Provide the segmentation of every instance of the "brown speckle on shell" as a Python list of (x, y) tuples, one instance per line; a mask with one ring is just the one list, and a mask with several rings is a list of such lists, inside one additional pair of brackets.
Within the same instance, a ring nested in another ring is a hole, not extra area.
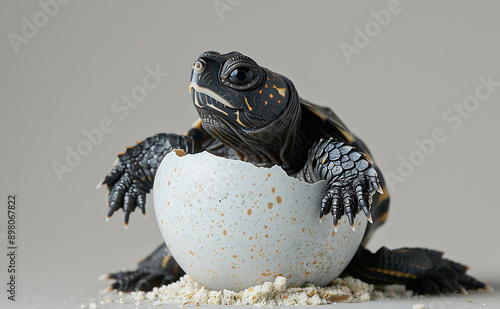
[[(170, 239), (168, 243), (173, 249), (177, 248), (188, 253), (184, 255), (186, 267), (199, 283), (211, 288), (220, 289), (219, 285), (236, 286), (240, 289), (256, 280), (261, 283), (263, 278), (273, 278), (280, 272), (300, 285), (307, 271), (307, 281), (314, 282), (326, 277), (334, 277), (339, 267), (345, 268), (348, 262), (340, 263), (351, 256), (351, 252), (346, 252), (342, 250), (365, 228), (365, 222), (356, 222), (356, 235), (352, 234), (349, 225), (347, 234), (341, 224), (339, 232), (335, 234), (328, 224), (317, 225), (320, 204), (316, 212), (306, 212), (307, 207), (296, 207), (311, 202), (309, 195), (313, 186), (309, 184), (305, 187), (302, 183), (280, 175), (278, 171), (259, 168), (258, 172), (240, 173), (245, 163), (214, 157), (212, 163), (208, 160), (203, 161), (203, 168), (208, 167), (208, 172), (201, 172), (200, 164), (187, 164), (176, 161), (169, 168), (169, 175), (165, 174), (157, 191), (163, 192), (162, 199), (154, 209), (161, 209), (160, 227)], [(299, 248), (290, 249), (290, 242), (285, 238), (290, 235), (296, 235), (301, 244)], [(318, 245), (312, 240), (327, 237), (331, 235), (330, 243)], [(302, 261), (309, 261), (308, 266), (299, 266)], [(190, 155), (180, 160), (194, 158), (199, 155)], [(231, 175), (220, 172), (231, 169)], [(337, 258), (339, 249), (343, 258)], [(229, 169), (227, 161), (232, 164)], [(350, 237), (343, 238), (345, 233)], [(181, 172), (179, 178), (174, 177)], [(219, 276), (213, 274), (214, 269)], [(208, 154), (200, 157), (205, 159)], [(192, 192), (198, 192), (194, 197)], [(334, 255), (332, 249), (337, 249)], [(211, 174), (215, 169), (216, 175)], [(274, 203), (278, 205), (275, 210)]]

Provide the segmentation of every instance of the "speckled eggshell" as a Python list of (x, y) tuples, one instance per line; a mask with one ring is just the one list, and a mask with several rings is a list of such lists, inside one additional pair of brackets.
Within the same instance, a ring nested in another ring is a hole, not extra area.
[(157, 219), (162, 235), (173, 256), (182, 268), (198, 283), (215, 290), (230, 289), (237, 291), (268, 281), (273, 281), (278, 276), (287, 277), (287, 286), (301, 286), (307, 282), (319, 285), (327, 285), (343, 271), (352, 258), (361, 242), (367, 223), (365, 216), (357, 215), (355, 222), (356, 231), (352, 231), (344, 216), (335, 234), (330, 213), (320, 225), (319, 218), (321, 200), (325, 192), (325, 181), (311, 185), (290, 177), (279, 167), (263, 168), (241, 161), (222, 158), (204, 152), (199, 154), (180, 157), (174, 153), (167, 154), (157, 172), (154, 187), (154, 202)]

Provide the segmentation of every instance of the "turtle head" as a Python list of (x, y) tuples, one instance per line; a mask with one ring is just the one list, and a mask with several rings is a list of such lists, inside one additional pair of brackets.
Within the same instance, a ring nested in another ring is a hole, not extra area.
[(296, 91), (292, 83), (285, 77), (260, 66), (251, 58), (238, 52), (231, 52), (226, 54), (210, 51), (202, 54), (193, 65), (189, 88), (192, 100), (200, 116), (202, 127), (211, 135), (237, 151), (242, 160), (249, 161), (259, 165), (270, 165), (274, 164), (285, 165), (294, 142), (296, 128), (301, 116), (300, 105)]
[(204, 52), (192, 66), (191, 81), (189, 87), (194, 105), (201, 114), (208, 113), (214, 114), (237, 126), (249, 130), (261, 129), (271, 123), (286, 110), (290, 95), (290, 91), (285, 77), (259, 66), (256, 62), (249, 57), (237, 52), (222, 54), (215, 52)]

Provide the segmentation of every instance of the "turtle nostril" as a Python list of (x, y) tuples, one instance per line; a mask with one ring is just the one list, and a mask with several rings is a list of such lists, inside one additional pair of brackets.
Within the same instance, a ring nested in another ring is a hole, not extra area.
[(203, 72), (205, 68), (205, 62), (201, 59), (199, 59), (199, 61), (198, 59), (194, 65), (194, 70), (199, 73)]

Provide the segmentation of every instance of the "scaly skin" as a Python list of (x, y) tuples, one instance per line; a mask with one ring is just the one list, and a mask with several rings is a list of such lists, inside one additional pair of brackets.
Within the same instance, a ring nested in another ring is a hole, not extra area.
[(146, 139), (133, 147), (129, 147), (125, 153), (118, 155), (118, 161), (113, 167), (111, 171), (99, 185), (106, 184), (109, 190), (108, 199), (108, 219), (119, 209), (123, 209), (125, 216), (124, 221), (127, 226), (130, 214), (139, 206), (144, 216), (145, 212), (146, 193), (149, 193), (153, 185), (153, 179), (160, 164), (165, 155), (175, 149), (181, 149), (187, 153), (192, 153), (194, 148), (193, 139), (188, 136), (162, 133)]
[(404, 284), (408, 290), (412, 290), (416, 293), (421, 294), (432, 294), (459, 293), (466, 294), (467, 290), (488, 289), (486, 285), (476, 279), (465, 274), (468, 268), (465, 266), (442, 257), (443, 253), (438, 251), (420, 248), (403, 248), (395, 250), (390, 250), (384, 247), (373, 253), (366, 249), (361, 247), (349, 265), (346, 272), (366, 282), (382, 285), (391, 284)]
[(327, 180), (327, 193), (323, 200), (320, 215), (321, 221), (325, 215), (331, 211), (333, 218), (333, 223), (336, 231), (341, 216), (346, 214), (353, 231), (354, 229), (354, 218), (358, 212), (363, 211), (370, 222), (372, 222), (370, 210), (371, 204), (371, 196), (377, 192), (382, 193), (376, 170), (372, 167), (370, 162), (366, 159), (364, 154), (358, 151), (354, 147), (332, 138), (319, 140), (310, 150), (308, 160), (302, 171), (299, 178), (311, 183), (313, 183), (323, 180)]
[(113, 279), (117, 281), (110, 286), (109, 290), (130, 291), (138, 291), (136, 290), (148, 291), (152, 290), (154, 287), (168, 284), (176, 281), (186, 273), (179, 267), (179, 266), (168, 250), (167, 246), (163, 243), (149, 256), (139, 263), (137, 270), (131, 271), (112, 273), (103, 277), (103, 279)]

